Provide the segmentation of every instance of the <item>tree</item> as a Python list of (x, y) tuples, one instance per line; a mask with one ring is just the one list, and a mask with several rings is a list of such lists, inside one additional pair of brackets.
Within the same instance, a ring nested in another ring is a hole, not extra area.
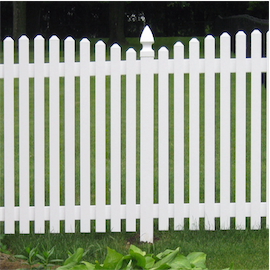
[(122, 2), (109, 2), (109, 22), (110, 34), (108, 42), (108, 45), (111, 45), (116, 42), (122, 45), (123, 44), (127, 44), (127, 42), (125, 38), (124, 29), (125, 9), (125, 2), (121, 1)]
[(14, 1), (13, 4), (13, 38), (14, 38), (16, 42), (17, 40), (22, 34), (26, 34), (26, 2), (22, 1)]

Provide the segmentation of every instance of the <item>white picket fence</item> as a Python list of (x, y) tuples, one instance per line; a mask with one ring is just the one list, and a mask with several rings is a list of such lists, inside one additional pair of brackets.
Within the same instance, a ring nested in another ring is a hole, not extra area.
[[(64, 42), (64, 62), (59, 62), (59, 40), (55, 35), (49, 39), (49, 63), (44, 62), (44, 38), (38, 35), (34, 40), (34, 63), (29, 63), (29, 40), (23, 35), (19, 40), (19, 63), (14, 63), (14, 41), (9, 37), (4, 40), (3, 62), (0, 66), (0, 79), (3, 79), (4, 94), (4, 206), (0, 206), (0, 221), (4, 221), (5, 234), (15, 234), (15, 221), (19, 221), (19, 233), (29, 233), (29, 221), (34, 221), (35, 233), (45, 233), (45, 221), (49, 221), (51, 232), (58, 233), (60, 229), (60, 221), (65, 220), (65, 232), (75, 232), (75, 220), (80, 220), (80, 232), (90, 232), (90, 221), (95, 220), (95, 232), (106, 232), (106, 220), (110, 220), (112, 232), (121, 232), (121, 219), (126, 220), (126, 231), (136, 231), (136, 219), (140, 219), (140, 229), (141, 241), (153, 242), (153, 220), (158, 217), (158, 230), (169, 230), (169, 219), (173, 217), (175, 230), (184, 229), (184, 219), (189, 218), (189, 230), (199, 230), (199, 218), (205, 218), (205, 230), (215, 230), (215, 218), (220, 218), (220, 229), (230, 229), (230, 219), (234, 216), (236, 229), (246, 229), (246, 217), (250, 217), (250, 228), (261, 228), (261, 217), (266, 217), (266, 227), (269, 225), (269, 210), (268, 189), (266, 202), (261, 202), (261, 73), (269, 71), (267, 50), (267, 58), (262, 57), (261, 33), (255, 29), (251, 36), (251, 58), (246, 58), (246, 34), (241, 31), (236, 34), (236, 57), (231, 59), (230, 42), (231, 37), (227, 33), (223, 33), (220, 38), (220, 58), (215, 58), (215, 38), (210, 35), (205, 38), (205, 51), (204, 58), (200, 58), (199, 41), (195, 38), (191, 39), (189, 45), (189, 59), (184, 59), (184, 45), (180, 42), (175, 43), (173, 50), (173, 59), (168, 59), (168, 48), (162, 47), (158, 52), (158, 59), (154, 59), (153, 38), (150, 28), (146, 26), (141, 36), (142, 51), (137, 61), (135, 49), (129, 48), (126, 53), (126, 60), (121, 60), (121, 48), (115, 43), (111, 48), (111, 61), (106, 61), (106, 50), (104, 42), (100, 41), (95, 44), (95, 61), (90, 61), (90, 43), (88, 39), (82, 39), (80, 43), (80, 62), (75, 62), (75, 41), (69, 36)], [(59, 77), (64, 77), (65, 101), (65, 205), (60, 205), (59, 98)], [(174, 74), (174, 202), (169, 204), (169, 109), (168, 96), (169, 74)], [(74, 87), (75, 77), (80, 77), (80, 205), (75, 205), (75, 102)], [(220, 74), (220, 203), (215, 203), (215, 72)], [(34, 206), (29, 205), (29, 78), (34, 78), (34, 162), (35, 166), (34, 185)], [(251, 74), (251, 201), (246, 203), (246, 72)], [(126, 204), (121, 204), (121, 75), (126, 75)], [(189, 203), (184, 202), (184, 76), (189, 73)], [(95, 76), (95, 204), (91, 205), (90, 194), (90, 76)], [(19, 206), (15, 206), (14, 179), (14, 78), (19, 78)], [(231, 73), (236, 73), (236, 137), (235, 202), (231, 202), (231, 146)], [(45, 206), (44, 145), (44, 80), (49, 77), (49, 138), (49, 206)], [(110, 204), (106, 205), (106, 84), (106, 76), (110, 76), (111, 89), (111, 145)], [(204, 202), (200, 203), (200, 122), (200, 72), (205, 74), (204, 174)], [(158, 170), (158, 203), (154, 203), (154, 74), (158, 74)], [(136, 75), (140, 75), (140, 203), (136, 204)], [(267, 32), (267, 44), (270, 37)]]

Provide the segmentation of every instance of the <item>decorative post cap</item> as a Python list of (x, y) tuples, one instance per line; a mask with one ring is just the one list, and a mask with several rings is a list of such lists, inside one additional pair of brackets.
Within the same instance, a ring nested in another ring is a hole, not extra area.
[(140, 57), (154, 57), (154, 50), (152, 49), (152, 45), (154, 42), (154, 40), (152, 32), (148, 25), (146, 25), (143, 30), (141, 35), (140, 42), (142, 44), (142, 48), (140, 52)]

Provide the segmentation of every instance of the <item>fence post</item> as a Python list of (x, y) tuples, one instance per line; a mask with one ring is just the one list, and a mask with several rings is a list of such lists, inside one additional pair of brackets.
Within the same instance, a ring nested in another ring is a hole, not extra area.
[(141, 65), (141, 78), (140, 117), (140, 205), (141, 209), (140, 222), (140, 241), (145, 242), (153, 242), (153, 160), (154, 142), (153, 138), (154, 134), (153, 124), (154, 120), (154, 84), (153, 69), (154, 51), (152, 47), (154, 40), (152, 33), (148, 25), (143, 30), (140, 41), (142, 45), (142, 50), (140, 51)]

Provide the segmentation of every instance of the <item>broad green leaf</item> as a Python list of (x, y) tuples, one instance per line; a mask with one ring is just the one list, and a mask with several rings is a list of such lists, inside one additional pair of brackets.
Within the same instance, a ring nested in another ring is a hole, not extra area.
[(64, 263), (64, 265), (68, 265), (70, 263), (75, 262), (73, 263), (78, 263), (80, 262), (83, 255), (83, 250), (82, 248), (78, 248), (75, 252), (74, 254), (73, 254), (67, 259), (66, 260)]
[(174, 250), (166, 249), (165, 251), (160, 253), (157, 255), (155, 256), (160, 259), (161, 259), (169, 254), (172, 254), (170, 253), (174, 252)]
[[(145, 267), (146, 262), (145, 257), (138, 253), (135, 253), (133, 250), (129, 250), (129, 252), (133, 260), (136, 260), (136, 266), (138, 266), (144, 269)], [(135, 268), (136, 270), (136, 267)]]
[(107, 247), (107, 254), (105, 259), (104, 262), (103, 268), (106, 269), (115, 269), (119, 261), (122, 259), (123, 255), (122, 255), (114, 250)]
[(190, 269), (192, 268), (190, 263), (187, 258), (184, 255), (178, 254), (177, 255), (172, 262), (168, 263), (169, 266), (174, 269), (182, 268), (186, 269)]
[(195, 252), (188, 254), (187, 258), (191, 264), (195, 266), (196, 267), (204, 269), (206, 268), (205, 264), (206, 258), (206, 254), (202, 252)]
[(141, 249), (133, 245), (130, 245), (130, 249), (128, 250), (131, 250), (136, 253), (138, 253), (143, 256), (147, 255), (146, 254), (146, 252), (141, 250)]
[(145, 268), (147, 269), (152, 268), (155, 262), (155, 259), (150, 256), (146, 256), (145, 259)]
[(180, 248), (178, 247), (176, 250), (170, 253), (166, 256), (161, 259), (161, 260), (154, 264), (152, 269), (164, 269), (163, 267), (169, 263), (173, 261), (179, 252)]
[(59, 267), (58, 266), (57, 270), (62, 270), (71, 269), (78, 263), (74, 262), (71, 262), (67, 264)]
[(76, 265), (69, 270), (88, 270), (86, 266), (87, 265), (82, 264), (78, 264)]
[(87, 269), (88, 270), (94, 270), (95, 269), (95, 265), (91, 263), (84, 261), (82, 261), (83, 265), (84, 263)]
[(22, 255), (14, 255), (14, 257), (19, 259), (26, 260), (28, 259), (26, 256)]
[(123, 256), (121, 260), (120, 259), (115, 268), (115, 270), (124, 269), (125, 269), (125, 266), (126, 268), (128, 264), (132, 259), (132, 258), (130, 254)]

